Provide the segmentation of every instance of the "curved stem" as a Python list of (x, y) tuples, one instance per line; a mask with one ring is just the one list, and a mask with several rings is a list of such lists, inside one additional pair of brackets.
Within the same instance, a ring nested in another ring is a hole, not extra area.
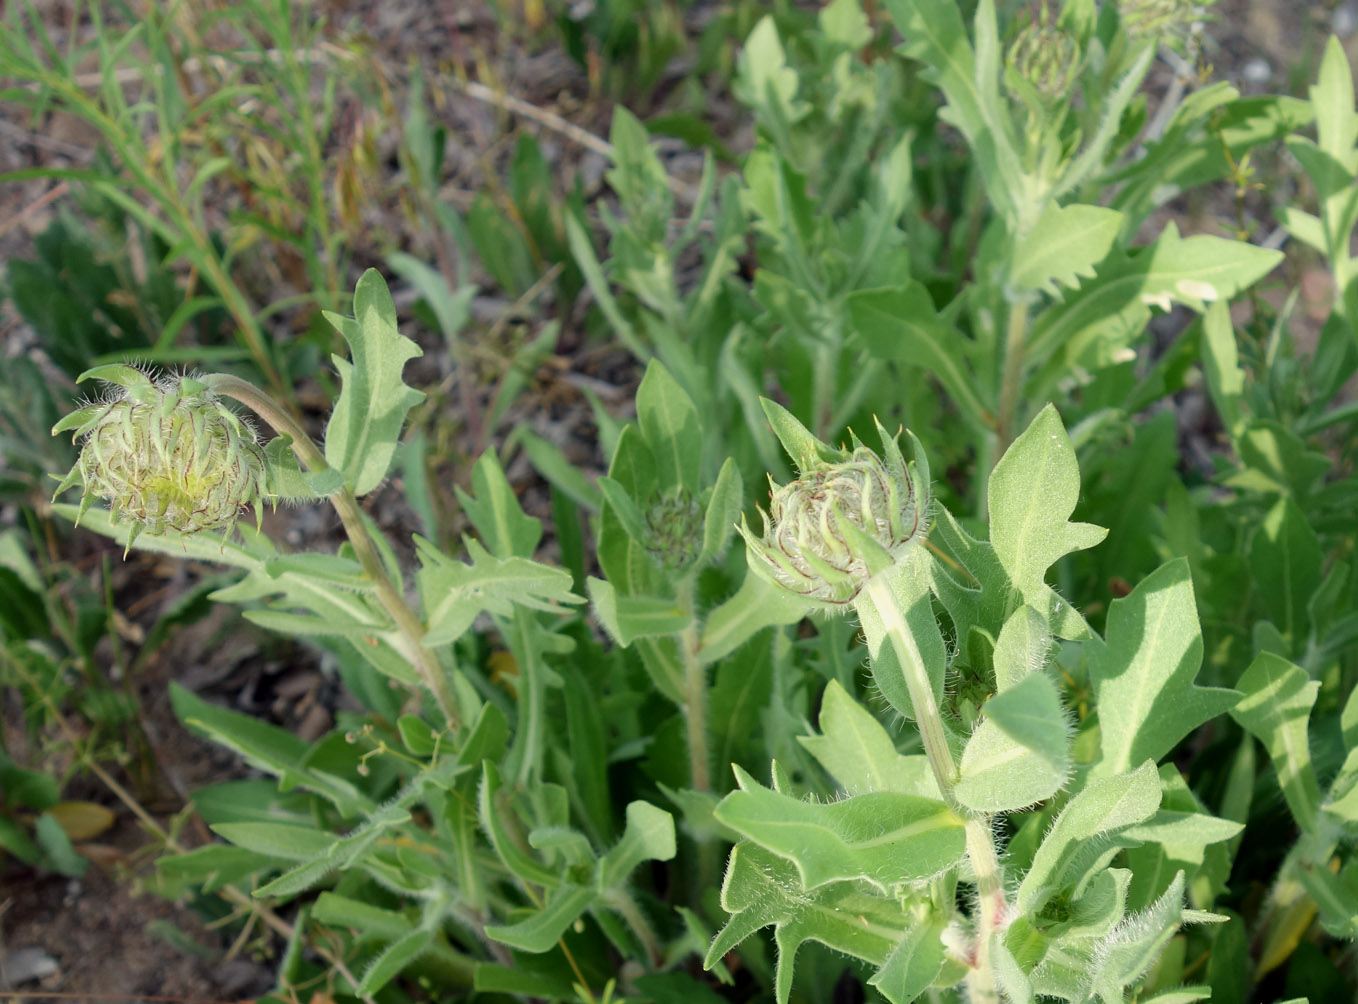
[[(436, 701), (449, 726), (456, 731), (460, 726), (460, 718), (446, 679), (432, 652), (422, 644), (425, 628), (389, 576), (353, 493), (346, 487), (326, 497), (335, 508), (362, 569), (373, 583), (379, 600), (405, 642), (406, 654)], [(255, 412), (279, 434), (289, 436), (296, 457), (314, 474), (330, 468), (325, 456), (295, 418), (266, 393), (247, 381), (227, 374), (211, 374), (200, 381), (215, 391), (239, 401)]]

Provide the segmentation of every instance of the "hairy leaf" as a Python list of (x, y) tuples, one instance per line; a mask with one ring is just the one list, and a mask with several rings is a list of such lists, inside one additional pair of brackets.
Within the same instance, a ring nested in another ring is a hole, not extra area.
[(958, 862), (965, 850), (963, 822), (938, 801), (896, 792), (871, 792), (828, 804), (809, 803), (764, 787), (742, 769), (733, 765), (740, 788), (722, 800), (715, 813), (719, 822), (792, 862), (806, 890), (829, 883), (859, 878), (883, 890), (932, 876)]
[(1198, 687), (1194, 682), (1202, 659), (1202, 643), (1188, 562), (1176, 558), (1142, 581), (1130, 595), (1114, 601), (1109, 612), (1106, 643), (1090, 642), (1089, 667), (1099, 707), (1101, 755), (1092, 768), (1094, 776), (1116, 775), (1147, 759), (1158, 761), (1193, 729), (1231, 707), (1240, 696), (1237, 691)]
[(370, 269), (359, 279), (354, 296), (354, 319), (327, 312), (325, 316), (349, 343), (351, 359), (332, 357), (342, 379), (342, 390), (326, 428), (325, 455), (328, 463), (344, 473), (346, 486), (358, 496), (374, 489), (387, 474), (408, 411), (425, 396), (402, 382), (402, 370), (409, 359), (423, 354), (417, 345), (397, 331), (395, 308), (385, 282), (375, 269)]

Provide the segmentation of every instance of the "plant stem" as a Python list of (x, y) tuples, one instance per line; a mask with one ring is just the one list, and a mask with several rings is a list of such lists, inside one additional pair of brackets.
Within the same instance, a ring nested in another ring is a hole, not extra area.
[(947, 742), (944, 724), (924, 662), (907, 623), (901, 606), (893, 592), (888, 575), (881, 574), (871, 577), (858, 603), (865, 599), (873, 606), (896, 653), (904, 675), (924, 749), (944, 801), (958, 815), (964, 814), (952, 793), (957, 779), (957, 768)]
[(979, 915), (976, 922), (974, 967), (966, 978), (972, 1004), (988, 1004), (1000, 1001), (990, 957), (991, 939), (1002, 923), (1005, 906), (1002, 876), (988, 817), (972, 817), (966, 823), (967, 852), (974, 871), (979, 905)]
[(691, 626), (684, 630), (679, 640), (685, 669), (685, 713), (688, 745), (691, 764), (691, 785), (696, 791), (709, 792), (711, 788), (709, 754), (707, 738), (707, 684), (705, 667), (697, 658), (699, 639), (696, 630)]
[(1013, 440), (1018, 401), (1022, 387), (1028, 327), (1028, 303), (1021, 301), (1011, 304), (1007, 327), (997, 420), (996, 424), (995, 447), (991, 463), (997, 463)]
[[(378, 597), (405, 642), (406, 654), (435, 699), (450, 728), (456, 731), (461, 723), (446, 678), (432, 653), (423, 645), (424, 627), (388, 574), (353, 493), (345, 487), (327, 497), (336, 510), (363, 571), (373, 583)], [(227, 374), (213, 374), (201, 380), (209, 387), (248, 406), (277, 432), (290, 438), (292, 447), (299, 460), (310, 472), (319, 473), (330, 469), (324, 455), (297, 420), (265, 392), (247, 381)]]
[(870, 578), (858, 601), (871, 604), (896, 653), (903, 672), (923, 746), (945, 804), (965, 821), (966, 849), (974, 873), (979, 903), (973, 968), (966, 978), (973, 1004), (992, 1004), (999, 1001), (990, 955), (990, 939), (1003, 922), (1005, 903), (1001, 870), (988, 816), (974, 814), (960, 805), (954, 791), (959, 771), (947, 742), (946, 732), (929, 674), (888, 575), (878, 574)]

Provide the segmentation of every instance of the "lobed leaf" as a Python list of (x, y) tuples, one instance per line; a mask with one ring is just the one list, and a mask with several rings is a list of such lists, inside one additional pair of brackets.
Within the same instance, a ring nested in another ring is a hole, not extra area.
[(740, 789), (728, 795), (715, 809), (716, 820), (793, 863), (806, 891), (829, 883), (860, 879), (884, 890), (926, 878), (955, 865), (965, 853), (964, 823), (940, 801), (896, 792), (870, 792), (829, 804), (809, 803), (764, 787), (737, 765), (733, 765)]
[(328, 312), (324, 314), (350, 346), (350, 360), (331, 357), (342, 379), (342, 389), (326, 427), (325, 454), (328, 464), (344, 473), (346, 486), (357, 496), (371, 491), (386, 477), (408, 411), (425, 396), (402, 382), (402, 370), (409, 359), (423, 355), (419, 347), (397, 331), (395, 307), (381, 273), (369, 268), (358, 281), (354, 296), (354, 318), (348, 318)]
[(1175, 558), (1147, 577), (1127, 596), (1113, 601), (1109, 611), (1106, 642), (1089, 642), (1089, 672), (1097, 698), (1100, 717), (1100, 756), (1091, 769), (1092, 776), (1119, 774), (1145, 759), (1158, 761), (1194, 728), (1232, 707), (1239, 697), (1238, 691), (1199, 687), (1193, 682), (1202, 660), (1202, 641), (1188, 561)]

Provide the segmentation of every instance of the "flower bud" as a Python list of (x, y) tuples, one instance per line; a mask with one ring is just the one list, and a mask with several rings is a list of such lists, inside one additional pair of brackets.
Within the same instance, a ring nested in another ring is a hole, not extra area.
[(765, 405), (785, 446), (797, 458), (802, 476), (785, 486), (773, 486), (769, 513), (761, 512), (764, 533), (760, 540), (744, 522), (739, 529), (750, 550), (752, 568), (774, 584), (813, 601), (836, 606), (851, 604), (871, 576), (889, 567), (927, 534), (928, 474), (922, 451), (916, 449), (916, 461), (907, 464), (896, 442), (878, 423), (884, 454), (880, 455), (855, 439), (852, 451), (835, 451), (815, 440), (780, 407)]
[(644, 513), (647, 533), (646, 546), (652, 557), (665, 568), (676, 571), (686, 569), (698, 556), (703, 543), (704, 512), (698, 501), (683, 487), (658, 495)]
[(130, 365), (112, 365), (90, 370), (79, 379), (94, 377), (121, 388), (105, 399), (77, 410), (53, 427), (53, 434), (69, 430), (83, 442), (79, 458), (57, 489), (57, 494), (78, 482), (83, 486), (80, 516), (100, 497), (109, 501), (114, 522), (131, 521), (128, 547), (139, 533), (194, 532), (233, 526), (245, 506), (258, 504), (266, 489), (266, 459), (253, 428), (201, 383), (187, 376), (166, 376), (155, 380)]
[(1027, 25), (1015, 38), (1007, 52), (1006, 65), (1021, 80), (1029, 84), (1043, 101), (1049, 103), (1065, 98), (1079, 71), (1081, 56), (1079, 44), (1075, 36), (1058, 25), (1049, 23), (1044, 6), (1041, 19)]
[(1193, 44), (1195, 37), (1201, 33), (1203, 20), (1206, 15), (1205, 8), (1216, 0), (1124, 0), (1120, 0), (1118, 7), (1119, 18), (1128, 35), (1134, 39), (1156, 38), (1170, 44), (1177, 42)]

